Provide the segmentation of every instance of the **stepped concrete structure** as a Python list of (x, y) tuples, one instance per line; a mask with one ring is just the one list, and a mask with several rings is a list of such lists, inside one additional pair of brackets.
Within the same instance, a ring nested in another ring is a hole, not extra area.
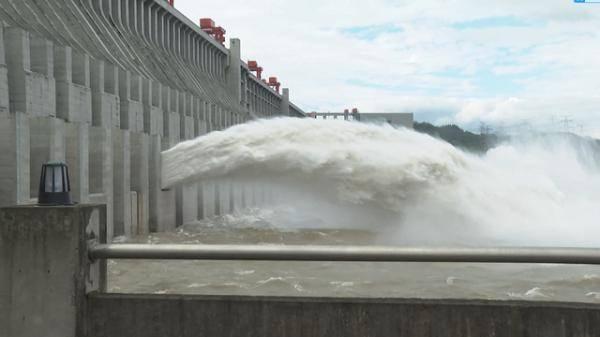
[(246, 192), (243, 186), (233, 188), (226, 184), (198, 184), (167, 191), (160, 190), (160, 153), (182, 141), (253, 119), (277, 116), (304, 116), (303, 111), (290, 102), (288, 88), (281, 95), (252, 74), (240, 57), (241, 41), (232, 38), (228, 49), (163, 0), (0, 0), (0, 167), (0, 205), (29, 204), (36, 201), (41, 165), (48, 161), (65, 161), (70, 167), (74, 201), (81, 203), (107, 203), (108, 237), (168, 230), (187, 221), (229, 211), (240, 206), (230, 201), (245, 198), (232, 195), (233, 191)]

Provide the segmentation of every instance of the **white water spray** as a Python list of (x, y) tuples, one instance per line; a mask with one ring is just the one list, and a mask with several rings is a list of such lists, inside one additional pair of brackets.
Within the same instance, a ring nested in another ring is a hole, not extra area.
[(397, 243), (492, 244), (600, 246), (600, 174), (597, 167), (589, 164), (591, 148), (576, 148), (565, 137), (557, 140), (532, 139), (495, 148), (482, 157), (465, 153), (444, 142), (409, 130), (343, 121), (282, 118), (247, 123), (182, 143), (163, 153), (163, 186), (168, 187), (193, 181), (225, 177), (266, 182), (282, 187), (287, 191), (289, 202), (337, 225), (376, 228), (385, 232), (385, 237)]

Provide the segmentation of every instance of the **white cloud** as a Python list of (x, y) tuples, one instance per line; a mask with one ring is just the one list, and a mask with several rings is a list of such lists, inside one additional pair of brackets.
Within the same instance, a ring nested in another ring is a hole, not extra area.
[[(524, 120), (543, 120), (559, 115), (569, 115), (588, 128), (588, 133), (600, 133), (600, 59), (600, 7), (575, 4), (571, 1), (555, 0), (543, 1), (501, 0), (482, 2), (477, 0), (447, 1), (372, 0), (368, 2), (355, 0), (304, 1), (276, 0), (201, 2), (194, 0), (176, 0), (176, 7), (194, 21), (201, 17), (211, 17), (226, 28), (229, 36), (242, 39), (242, 54), (245, 59), (257, 59), (265, 69), (267, 75), (277, 75), (285, 87), (290, 87), (293, 102), (307, 110), (338, 110), (355, 106), (362, 110), (415, 111), (419, 119), (473, 125), (480, 120), (491, 123), (506, 124)], [(532, 25), (459, 30), (451, 28), (454, 23), (483, 19), (492, 17), (515, 17)], [(508, 94), (494, 91), (494, 83), (489, 83), (487, 88), (476, 78), (484, 71), (514, 80), (516, 92)], [(356, 38), (342, 32), (346, 28), (393, 25), (402, 30), (376, 34), (372, 40)], [(356, 86), (356, 79), (372, 86)]]

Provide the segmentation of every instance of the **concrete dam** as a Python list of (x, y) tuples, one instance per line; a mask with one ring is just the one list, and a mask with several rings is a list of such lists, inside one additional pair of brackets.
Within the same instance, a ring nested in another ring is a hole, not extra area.
[(49, 161), (65, 161), (70, 167), (74, 202), (107, 204), (109, 237), (168, 230), (187, 221), (218, 213), (225, 213), (236, 206), (231, 195), (232, 186), (211, 185), (203, 189), (199, 183), (162, 192), (160, 186), (160, 153), (182, 141), (253, 119), (277, 116), (304, 116), (304, 112), (289, 100), (289, 90), (284, 87), (282, 94), (254, 75), (248, 65), (240, 59), (241, 41), (231, 38), (229, 49), (173, 8), (167, 1), (122, 0), (10, 1), (0, 1), (0, 124), (0, 206), (35, 203), (42, 164)]
[[(305, 112), (291, 101), (289, 88), (281, 88), (277, 78), (261, 79), (262, 68), (255, 62), (241, 60), (242, 41), (233, 37), (225, 47), (224, 30), (207, 18), (195, 23), (181, 14), (170, 0), (0, 0), (0, 337), (59, 336), (63, 337), (322, 336), (382, 336), (429, 337), (433, 336), (584, 337), (600, 336), (600, 250), (592, 245), (573, 248), (510, 246), (473, 247), (470, 235), (468, 244), (445, 248), (432, 241), (434, 235), (470, 234), (466, 222), (491, 228), (509, 222), (517, 233), (531, 223), (549, 225), (531, 212), (508, 212), (501, 201), (519, 192), (518, 202), (538, 198), (540, 214), (546, 216), (554, 201), (549, 180), (520, 179), (530, 169), (518, 165), (528, 152), (506, 150), (489, 163), (430, 136), (411, 131), (414, 122), (412, 113)], [(41, 179), (48, 165), (65, 169), (68, 164), (73, 204), (45, 206), (37, 203), (47, 181)], [(585, 204), (596, 210), (595, 195), (573, 189), (580, 198), (562, 200), (564, 212), (551, 213), (557, 225), (548, 238), (569, 238), (573, 225), (564, 233), (555, 229)], [(271, 217), (248, 215), (264, 227), (234, 227), (238, 210), (272, 212)], [(374, 227), (384, 219), (389, 221), (387, 228), (402, 228), (403, 241), (396, 241), (396, 232), (384, 233), (388, 241), (374, 241)], [(356, 224), (356, 228), (335, 228), (313, 214), (324, 208), (334, 224)], [(282, 213), (274, 212), (277, 196), (297, 207)], [(296, 226), (284, 232), (271, 225), (284, 218)], [(414, 227), (396, 225), (398, 209)], [(498, 174), (499, 163), (509, 163), (504, 171), (516, 174)], [(597, 228), (595, 215), (582, 228)], [(584, 181), (598, 191), (590, 174)], [(269, 187), (286, 187), (284, 195)], [(554, 158), (562, 153), (554, 152), (542, 158)], [(414, 228), (422, 237), (409, 237)], [(522, 242), (535, 242), (525, 235)]]

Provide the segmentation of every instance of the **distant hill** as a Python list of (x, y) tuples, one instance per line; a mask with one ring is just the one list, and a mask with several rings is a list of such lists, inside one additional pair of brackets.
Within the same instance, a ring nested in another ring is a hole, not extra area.
[(536, 141), (537, 142), (547, 142), (549, 146), (557, 143), (557, 141), (567, 142), (581, 157), (594, 163), (596, 167), (600, 168), (600, 140), (588, 137), (585, 137), (570, 133), (532, 133), (520, 135), (506, 136), (501, 136), (493, 134), (476, 134), (462, 129), (455, 125), (450, 125), (436, 126), (426, 122), (415, 122), (414, 127), (415, 131), (428, 134), (434, 137), (444, 140), (458, 148), (471, 152), (478, 153), (483, 153), (505, 141), (524, 142)]
[(472, 152), (483, 153), (495, 146), (499, 143), (500, 139), (497, 135), (491, 134), (482, 135), (473, 133), (462, 129), (456, 125), (448, 125), (438, 126), (425, 122), (414, 122), (414, 130), (419, 132), (428, 134), (434, 137), (442, 139), (455, 146), (456, 147)]

